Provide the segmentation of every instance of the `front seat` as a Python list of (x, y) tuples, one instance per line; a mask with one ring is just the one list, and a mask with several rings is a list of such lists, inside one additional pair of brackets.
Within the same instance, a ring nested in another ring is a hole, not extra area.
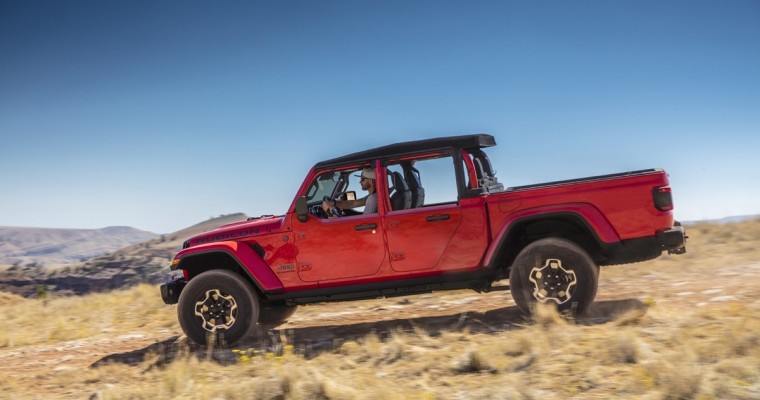
[(425, 191), (423, 187), (422, 188), (420, 173), (416, 168), (410, 166), (405, 169), (405, 177), (411, 193), (411, 197), (412, 201), (411, 206), (413, 208), (418, 208), (423, 206), (425, 197)]
[(391, 175), (392, 183), (392, 188), (390, 188), (393, 192), (390, 197), (391, 203), (391, 207), (393, 211), (407, 209), (411, 208), (411, 193), (407, 184), (403, 178), (400, 172), (393, 171)]

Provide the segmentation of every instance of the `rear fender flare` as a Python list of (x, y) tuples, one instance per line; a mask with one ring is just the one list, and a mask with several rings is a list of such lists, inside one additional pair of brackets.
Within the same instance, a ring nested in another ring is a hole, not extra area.
[(263, 293), (275, 293), (281, 291), (283, 287), (282, 283), (271, 269), (262, 259), (250, 245), (233, 241), (223, 241), (199, 245), (185, 249), (179, 252), (175, 257), (173, 263), (174, 269), (183, 269), (195, 259), (200, 256), (207, 256), (217, 254), (222, 254), (228, 256), (236, 262), (241, 269), (259, 290)]
[(509, 245), (508, 240), (517, 227), (523, 222), (555, 217), (570, 218), (584, 225), (592, 234), (599, 244), (606, 244), (619, 242), (620, 238), (610, 223), (598, 209), (591, 204), (583, 203), (569, 203), (521, 210), (511, 215), (503, 222), (502, 226), (489, 247), (484, 258), (483, 265), (487, 268), (494, 268), (499, 258), (499, 253)]

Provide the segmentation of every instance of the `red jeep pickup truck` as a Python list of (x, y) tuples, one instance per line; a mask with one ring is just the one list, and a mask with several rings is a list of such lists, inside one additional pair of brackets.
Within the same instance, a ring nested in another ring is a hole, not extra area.
[[(452, 289), (495, 290), (494, 282), (508, 278), (511, 293), (519, 309), (529, 313), (533, 302), (554, 302), (559, 309), (582, 313), (594, 299), (598, 282), (599, 266), (634, 262), (657, 258), (664, 251), (677, 254), (685, 252), (685, 230), (673, 219), (673, 204), (667, 174), (661, 168), (509, 188), (499, 183), (484, 149), (496, 145), (493, 135), (478, 134), (396, 143), (317, 163), (309, 172), (285, 215), (261, 217), (227, 225), (188, 239), (171, 263), (171, 270), (182, 270), (183, 277), (161, 285), (162, 299), (168, 304), (178, 303), (178, 320), (190, 340), (203, 344), (211, 340), (230, 345), (247, 334), (257, 324), (269, 329), (283, 323), (295, 312), (297, 306), (311, 303), (397, 296)], [(377, 209), (330, 209), (335, 200), (344, 205), (365, 196), (359, 174), (368, 169), (373, 173)]]

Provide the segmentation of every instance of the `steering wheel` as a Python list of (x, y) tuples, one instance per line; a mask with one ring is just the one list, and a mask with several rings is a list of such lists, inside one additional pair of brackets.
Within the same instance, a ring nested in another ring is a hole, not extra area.
[(309, 213), (321, 219), (325, 219), (329, 218), (329, 216), (327, 212), (323, 209), (321, 204), (316, 204), (309, 207)]
[[(344, 214), (343, 210), (335, 206), (333, 206), (330, 210), (333, 215), (337, 217), (342, 217), (345, 215)], [(336, 204), (334, 199), (332, 199), (328, 196), (324, 196), (322, 201), (331, 201), (335, 203), (333, 204)]]

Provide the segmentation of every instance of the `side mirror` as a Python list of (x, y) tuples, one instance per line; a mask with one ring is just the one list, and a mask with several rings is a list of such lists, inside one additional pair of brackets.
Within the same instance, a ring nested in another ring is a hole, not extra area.
[(301, 196), (296, 200), (295, 207), (295, 212), (299, 221), (303, 223), (308, 221), (308, 207), (307, 200), (305, 196)]
[(342, 200), (350, 200), (348, 201), (356, 200), (356, 192), (354, 191), (347, 191), (349, 192), (345, 192), (341, 197)]

